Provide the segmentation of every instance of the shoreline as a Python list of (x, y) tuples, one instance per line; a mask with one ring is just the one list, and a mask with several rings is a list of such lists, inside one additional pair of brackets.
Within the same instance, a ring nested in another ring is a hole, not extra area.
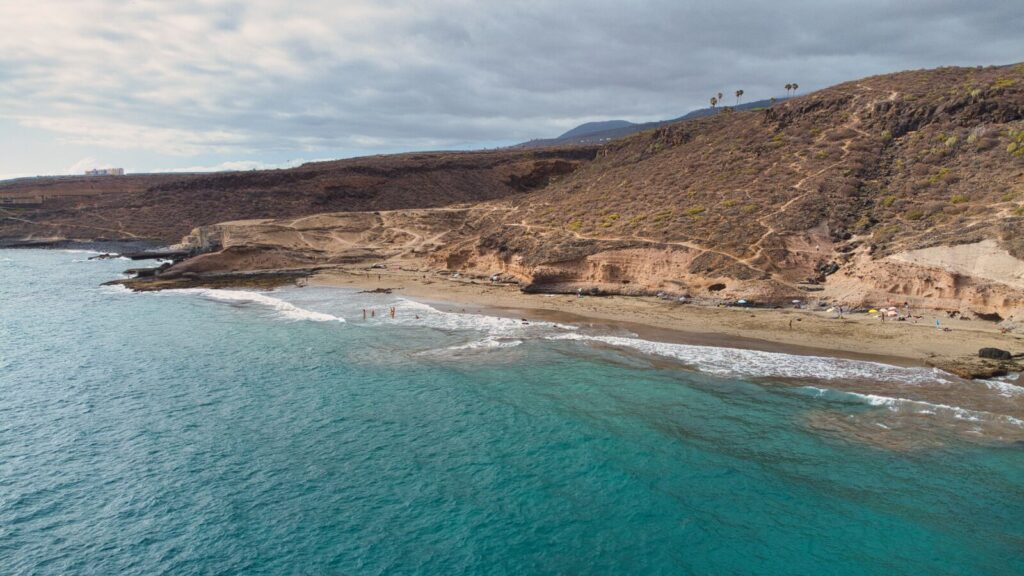
[[(879, 321), (866, 314), (856, 314), (837, 320), (829, 313), (804, 309), (781, 309), (718, 307), (696, 304), (680, 304), (651, 297), (601, 296), (579, 296), (562, 294), (525, 294), (515, 285), (446, 278), (417, 271), (329, 269), (310, 276), (304, 284), (365, 290), (383, 289), (451, 311), (557, 322), (585, 327), (611, 334), (628, 331), (645, 340), (755, 350), (807, 356), (819, 356), (870, 361), (905, 367), (936, 367), (961, 376), (984, 377), (996, 370), (996, 365), (976, 358), (980, 347), (1003, 348), (1015, 354), (1024, 353), (1024, 336), (1000, 333), (995, 323), (944, 318), (928, 310), (917, 321)], [(934, 328), (936, 316), (949, 332)]]

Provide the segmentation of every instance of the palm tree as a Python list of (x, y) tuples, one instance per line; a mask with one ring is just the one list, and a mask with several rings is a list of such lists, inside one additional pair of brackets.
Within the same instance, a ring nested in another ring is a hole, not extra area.
[(787, 93), (787, 97), (788, 97), (793, 85), (791, 83), (787, 83), (785, 86), (785, 89)]
[(723, 100), (723, 93), (719, 92), (718, 92), (716, 96), (718, 102), (722, 102)]
[(710, 100), (710, 104), (712, 109), (716, 109), (715, 108), (718, 102), (718, 99), (715, 97), (711, 97)]
[(799, 86), (795, 83), (794, 83), (792, 84), (791, 85), (795, 96), (795, 94)]
[(744, 92), (741, 88), (735, 92), (737, 104), (738, 105), (742, 96), (743, 96)]

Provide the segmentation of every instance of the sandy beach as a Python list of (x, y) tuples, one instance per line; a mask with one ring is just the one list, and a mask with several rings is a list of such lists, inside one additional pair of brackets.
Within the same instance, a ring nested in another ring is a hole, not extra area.
[[(976, 356), (981, 347), (997, 347), (1018, 354), (1024, 351), (1024, 336), (1001, 333), (995, 323), (976, 320), (951, 319), (933, 311), (914, 311), (912, 321), (881, 321), (866, 313), (852, 314), (837, 320), (834, 313), (807, 309), (774, 309), (723, 307), (672, 302), (651, 297), (591, 296), (524, 294), (517, 286), (462, 278), (452, 278), (391, 268), (380, 270), (351, 269), (322, 272), (311, 278), (308, 284), (344, 287), (365, 290), (386, 289), (405, 296), (453, 310), (524, 318), (530, 320), (552, 320), (586, 326), (601, 330), (634, 332), (645, 339), (882, 361), (898, 365), (947, 367), (951, 362)], [(936, 317), (948, 331), (935, 329)]]

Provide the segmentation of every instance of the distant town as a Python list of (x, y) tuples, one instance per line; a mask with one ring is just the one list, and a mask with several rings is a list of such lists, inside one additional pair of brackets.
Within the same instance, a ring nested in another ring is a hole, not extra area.
[(86, 170), (84, 173), (85, 176), (122, 176), (126, 173), (123, 168), (108, 168), (104, 169), (98, 169)]

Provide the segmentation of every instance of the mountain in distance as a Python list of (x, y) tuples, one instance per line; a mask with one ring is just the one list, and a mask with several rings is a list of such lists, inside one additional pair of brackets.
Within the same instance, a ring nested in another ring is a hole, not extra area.
[[(773, 100), (760, 100), (729, 107), (705, 108), (694, 110), (682, 116), (673, 119), (641, 123), (635, 123), (623, 120), (615, 120), (588, 122), (580, 125), (554, 138), (530, 140), (513, 146), (513, 148), (537, 148), (578, 144), (599, 144), (628, 136), (640, 132), (682, 121), (691, 120), (709, 116), (720, 113), (727, 108), (737, 111), (752, 110), (772, 106)], [(788, 98), (775, 98), (775, 103), (782, 102)]]
[(596, 133), (619, 129), (628, 128), (637, 124), (624, 120), (608, 120), (602, 121), (588, 122), (580, 125), (560, 135), (557, 139), (569, 139), (583, 137), (591, 134)]

